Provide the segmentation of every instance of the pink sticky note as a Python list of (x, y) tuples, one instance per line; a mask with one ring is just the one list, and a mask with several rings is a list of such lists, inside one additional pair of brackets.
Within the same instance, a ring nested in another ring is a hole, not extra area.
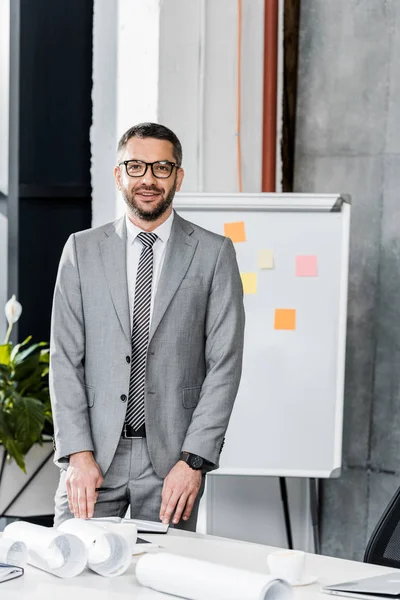
[(316, 277), (318, 274), (318, 265), (317, 256), (312, 255), (304, 256), (296, 256), (296, 277)]

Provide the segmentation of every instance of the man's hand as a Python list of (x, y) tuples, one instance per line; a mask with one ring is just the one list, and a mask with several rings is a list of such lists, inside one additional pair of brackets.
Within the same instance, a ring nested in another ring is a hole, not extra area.
[(180, 519), (186, 520), (190, 517), (196, 497), (201, 486), (202, 478), (202, 473), (191, 468), (183, 461), (179, 461), (170, 471), (164, 481), (162, 493), (162, 502), (160, 512), (160, 519), (165, 524), (170, 522), (173, 513), (174, 513), (173, 524), (179, 523)]
[(69, 506), (71, 511), (75, 517), (84, 519), (93, 517), (94, 507), (98, 494), (94, 489), (101, 486), (103, 479), (100, 469), (93, 457), (93, 453), (89, 451), (74, 453), (70, 457), (69, 466), (67, 471), (66, 484)]

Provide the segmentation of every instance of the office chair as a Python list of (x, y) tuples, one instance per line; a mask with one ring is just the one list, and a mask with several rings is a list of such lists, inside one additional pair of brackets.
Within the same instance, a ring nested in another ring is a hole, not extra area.
[(399, 487), (386, 508), (378, 522), (368, 542), (364, 556), (364, 562), (395, 568), (400, 568), (400, 487)]

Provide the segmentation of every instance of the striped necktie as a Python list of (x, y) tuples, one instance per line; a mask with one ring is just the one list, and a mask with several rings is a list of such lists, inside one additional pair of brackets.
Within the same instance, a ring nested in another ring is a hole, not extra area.
[(128, 402), (125, 423), (137, 430), (145, 423), (145, 404), (144, 406), (146, 365), (150, 323), (150, 316), (153, 269), (153, 245), (157, 239), (157, 235), (150, 232), (140, 232), (137, 237), (143, 245), (139, 261), (136, 279), (134, 301), (132, 332), (131, 340), (132, 354)]

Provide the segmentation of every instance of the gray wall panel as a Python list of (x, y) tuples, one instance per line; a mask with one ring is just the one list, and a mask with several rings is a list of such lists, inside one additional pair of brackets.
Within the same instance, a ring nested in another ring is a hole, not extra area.
[(341, 556), (349, 559), (358, 560), (362, 558), (366, 543), (366, 524), (368, 516), (368, 509), (365, 499), (368, 493), (368, 475), (366, 471), (355, 469), (345, 469), (340, 479), (328, 481), (324, 484), (323, 494), (322, 498), (325, 516), (322, 526), (322, 537), (321, 552), (326, 555)]
[(385, 157), (384, 194), (380, 257), (379, 300), (376, 308), (377, 320), (377, 342), (373, 412), (373, 421), (371, 453), (371, 464), (373, 468), (400, 472), (400, 305), (399, 301), (400, 279), (400, 164), (400, 155)]
[(399, 68), (400, 46), (400, 2), (396, 0), (391, 5), (392, 13), (391, 26), (391, 43), (390, 68), (390, 84), (388, 88), (388, 111), (386, 141), (386, 152), (400, 154), (400, 85)]
[(302, 3), (300, 37), (298, 113), (297, 129), (303, 152), (326, 155), (345, 154), (360, 154), (381, 152), (384, 148), (385, 140), (388, 59), (390, 50), (390, 37), (388, 33), (391, 21), (391, 11), (388, 3), (377, 0), (308, 0)]
[(399, 479), (398, 475), (392, 475), (385, 473), (376, 473), (372, 472), (369, 476), (369, 494), (368, 513), (367, 540), (370, 537), (375, 527), (397, 488), (399, 484)]

